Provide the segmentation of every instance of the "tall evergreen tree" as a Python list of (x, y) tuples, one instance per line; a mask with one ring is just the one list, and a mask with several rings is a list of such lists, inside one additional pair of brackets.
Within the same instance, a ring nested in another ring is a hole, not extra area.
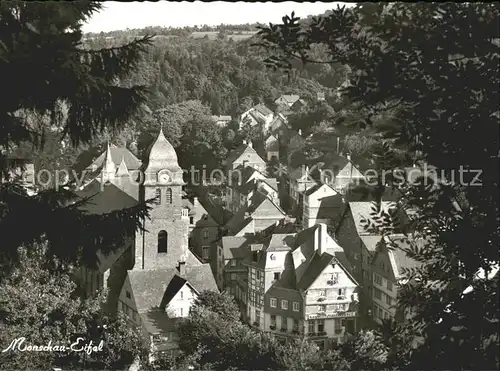
[[(13, 1), (0, 3), (0, 78), (2, 82), (3, 98), (0, 103), (0, 170), (5, 176), (13, 162), (5, 161), (8, 154), (24, 143), (29, 143), (38, 148), (44, 144), (44, 138), (49, 130), (60, 134), (61, 139), (68, 137), (73, 145), (90, 142), (96, 135), (106, 129), (110, 131), (120, 128), (126, 120), (145, 99), (145, 88), (141, 86), (123, 87), (118, 82), (134, 70), (141, 54), (151, 39), (147, 36), (122, 46), (97, 50), (85, 48), (82, 43), (82, 25), (90, 16), (101, 8), (101, 3), (88, 1), (68, 2), (31, 2)], [(65, 190), (60, 191), (46, 190), (31, 198), (15, 182), (0, 184), (0, 234), (2, 238), (1, 258), (4, 263), (16, 258), (17, 248), (22, 245), (30, 246), (32, 242), (46, 239), (49, 243), (48, 254), (57, 255), (65, 261), (79, 259), (81, 255), (88, 264), (95, 262), (96, 249), (111, 248), (121, 245), (123, 237), (139, 226), (138, 218), (146, 213), (144, 206), (115, 212), (97, 217), (87, 215), (77, 209), (78, 204), (69, 205), (73, 194)]]
[[(404, 146), (410, 152), (420, 152), (426, 162), (437, 167), (443, 176), (437, 176), (440, 185), (425, 187), (414, 185), (405, 189), (401, 204), (414, 210), (413, 229), (428, 242), (422, 247), (409, 240), (408, 255), (423, 264), (421, 268), (406, 273), (417, 280), (401, 288), (401, 305), (412, 310), (413, 315), (407, 323), (398, 327), (392, 359), (399, 361), (402, 367), (449, 369), (498, 369), (498, 248), (500, 242), (498, 198), (499, 138), (499, 73), (499, 9), (498, 4), (474, 3), (453, 3), (383, 4), (361, 4), (353, 9), (339, 8), (325, 15), (303, 22), (293, 14), (283, 18), (283, 24), (266, 27), (260, 33), (262, 45), (272, 52), (267, 62), (274, 67), (291, 68), (294, 60), (310, 63), (341, 63), (352, 68), (351, 85), (342, 91), (365, 117), (367, 125)], [(320, 43), (328, 49), (328, 57), (318, 61), (310, 56), (311, 45)], [(392, 111), (391, 125), (375, 125), (374, 115)], [(415, 350), (411, 345), (416, 335), (425, 341)], [(444, 180), (453, 181), (452, 185), (443, 184)]]

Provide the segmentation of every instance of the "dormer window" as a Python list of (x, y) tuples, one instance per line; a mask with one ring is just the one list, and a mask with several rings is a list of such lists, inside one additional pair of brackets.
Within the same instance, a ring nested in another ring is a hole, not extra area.
[(270, 260), (275, 261), (276, 260), (276, 256), (273, 254), (270, 255)]

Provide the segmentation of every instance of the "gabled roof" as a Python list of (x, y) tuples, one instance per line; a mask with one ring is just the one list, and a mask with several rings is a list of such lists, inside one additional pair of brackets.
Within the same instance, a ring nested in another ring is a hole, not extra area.
[(173, 277), (179, 273), (177, 269), (156, 269), (154, 270), (132, 270), (128, 271), (128, 276), (132, 289), (137, 309), (139, 313), (148, 311), (153, 308), (159, 308), (162, 302), (166, 289)]
[(295, 233), (289, 233), (287, 234), (273, 234), (270, 239), (268, 247), (265, 252), (287, 251), (291, 251), (293, 249), (295, 241)]
[(91, 214), (106, 214), (114, 211), (126, 209), (138, 205), (138, 201), (110, 182), (102, 183), (99, 180), (95, 179), (81, 190), (75, 192), (76, 196), (83, 199), (84, 198), (90, 197), (87, 202), (79, 207), (79, 209)]
[(259, 113), (264, 116), (272, 115), (273, 113), (273, 111), (272, 111), (264, 105), (262, 104), (256, 105), (253, 109)]
[(382, 239), (382, 235), (362, 235), (364, 236), (360, 236), (360, 238), (367, 249), (368, 251), (372, 252), (376, 251), (376, 249), (379, 243)]
[(186, 279), (178, 275), (174, 275), (173, 277), (167, 286), (161, 303), (161, 307), (164, 308), (166, 307), (179, 291), (186, 283)]
[(313, 194), (323, 187), (327, 187), (334, 191), (337, 195), (339, 193), (333, 189), (329, 184), (316, 184), (316, 185), (308, 189), (304, 194), (304, 195), (309, 196)]
[(229, 153), (228, 157), (226, 159), (226, 164), (232, 164), (239, 160), (243, 161), (247, 160), (251, 163), (260, 163), (265, 165), (265, 161), (261, 158), (253, 148), (245, 144), (243, 144), (238, 147)]
[(280, 99), (285, 101), (288, 104), (293, 104), (300, 99), (300, 96), (298, 95), (282, 95), (279, 97), (274, 101), (275, 103), (280, 100)]
[[(129, 150), (125, 148), (118, 147), (111, 145), (110, 147), (111, 157), (114, 164), (119, 167), (122, 160), (123, 159), (128, 170), (139, 170), (142, 164), (140, 160), (133, 154)], [(87, 167), (88, 169), (93, 167), (97, 168), (102, 166), (106, 156), (106, 151), (103, 151), (102, 154), (93, 161), (92, 164)]]
[(222, 239), (222, 246), (224, 254), (224, 259), (240, 259), (245, 258), (248, 254), (249, 250), (248, 245), (248, 238), (240, 236), (223, 236)]
[(273, 190), (278, 191), (278, 180), (275, 178), (266, 178), (264, 179), (259, 179), (259, 181), (264, 183), (271, 187)]
[(314, 282), (328, 265), (332, 263), (334, 256), (333, 256), (326, 252), (321, 255), (316, 251), (312, 258), (310, 263), (300, 280), (297, 284), (297, 288), (301, 290), (307, 290)]
[[(372, 211), (372, 207), (374, 206), (374, 202), (349, 202), (350, 213), (351, 213), (355, 226), (359, 236), (364, 235), (373, 235), (373, 233), (366, 231), (364, 224), (362, 222), (363, 219), (370, 220)], [(383, 201), (381, 204), (382, 210), (386, 211), (395, 207), (395, 203)]]
[[(385, 244), (389, 244), (388, 252), (389, 258), (391, 262), (392, 267), (394, 276), (398, 279), (403, 273), (403, 269), (409, 269), (421, 267), (422, 263), (417, 261), (409, 256), (404, 249), (408, 249), (410, 246), (408, 239), (412, 237), (406, 237), (402, 235), (392, 235), (384, 237)], [(425, 242), (422, 238), (417, 241), (412, 241), (422, 246)]]
[(201, 265), (196, 266), (188, 265), (186, 264), (184, 277), (187, 281), (196, 291), (200, 292), (205, 290), (218, 291), (218, 288), (210, 264), (206, 263)]

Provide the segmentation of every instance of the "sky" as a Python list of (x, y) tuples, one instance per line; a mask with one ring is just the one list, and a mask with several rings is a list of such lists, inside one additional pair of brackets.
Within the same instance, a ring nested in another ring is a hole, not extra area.
[(354, 6), (354, 3), (329, 2), (302, 3), (288, 2), (275, 3), (271, 2), (261, 3), (254, 3), (238, 2), (234, 3), (218, 1), (209, 3), (197, 1), (193, 2), (169, 2), (165, 1), (153, 2), (126, 2), (105, 1), (104, 9), (94, 15), (83, 27), (83, 32), (96, 32), (140, 28), (149, 26), (178, 27), (201, 25), (239, 24), (254, 23), (281, 23), (281, 18), (285, 15), (290, 15), (293, 10), (298, 17), (304, 18), (310, 15), (317, 15), (341, 5)]

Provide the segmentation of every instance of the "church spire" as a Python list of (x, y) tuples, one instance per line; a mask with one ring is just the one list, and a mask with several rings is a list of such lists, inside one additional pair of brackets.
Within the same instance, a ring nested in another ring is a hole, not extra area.
[(102, 178), (103, 182), (109, 181), (110, 180), (114, 178), (116, 171), (116, 166), (112, 159), (110, 147), (109, 145), (109, 141), (108, 140), (105, 156), (103, 163), (102, 174)]
[(122, 156), (121, 162), (116, 173), (117, 176), (128, 176), (129, 174), (128, 169), (124, 160), (124, 157)]

